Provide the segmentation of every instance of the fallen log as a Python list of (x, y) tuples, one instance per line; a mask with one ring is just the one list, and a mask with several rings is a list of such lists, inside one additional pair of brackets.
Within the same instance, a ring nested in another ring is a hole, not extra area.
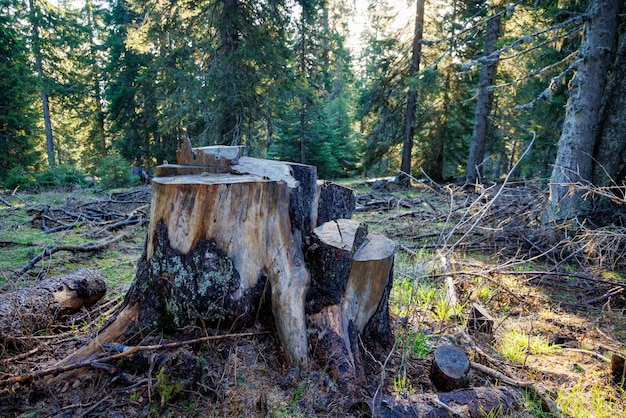
[(378, 410), (376, 416), (382, 418), (402, 417), (409, 418), (435, 418), (466, 417), (477, 418), (491, 416), (512, 416), (523, 408), (523, 396), (516, 391), (506, 387), (476, 387), (467, 389), (461, 389), (449, 392), (433, 394), (434, 393), (407, 395), (406, 399), (397, 399), (390, 397), (383, 397), (381, 406)]
[(10, 342), (16, 346), (20, 346), (19, 339), (30, 336), (35, 332), (45, 328), (62, 317), (75, 312), (84, 306), (90, 306), (99, 300), (106, 293), (106, 284), (101, 274), (93, 270), (79, 269), (68, 274), (39, 282), (30, 287), (8, 292), (0, 295), (0, 347), (4, 347), (6, 342)]

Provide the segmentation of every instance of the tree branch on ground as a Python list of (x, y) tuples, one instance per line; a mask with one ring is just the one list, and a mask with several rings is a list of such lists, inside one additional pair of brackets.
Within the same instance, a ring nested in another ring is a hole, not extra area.
[(93, 252), (100, 251), (121, 240), (130, 236), (134, 233), (134, 228), (109, 239), (99, 242), (94, 242), (81, 245), (60, 245), (45, 249), (39, 254), (33, 258), (21, 268), (12, 274), (11, 278), (16, 279), (20, 277), (24, 274), (40, 261), (45, 258), (57, 252), (64, 251), (75, 253), (80, 252)]

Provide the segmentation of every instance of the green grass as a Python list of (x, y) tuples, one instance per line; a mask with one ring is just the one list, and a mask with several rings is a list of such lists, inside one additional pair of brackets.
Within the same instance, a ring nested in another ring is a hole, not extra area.
[(574, 418), (585, 418), (589, 417), (600, 418), (626, 417), (626, 405), (622, 402), (617, 402), (626, 396), (626, 392), (611, 386), (605, 385), (605, 378), (600, 375), (592, 375), (583, 376), (572, 388), (562, 389), (558, 389), (556, 402), (560, 409), (566, 416)]
[(410, 329), (398, 337), (397, 344), (398, 349), (408, 352), (411, 356), (417, 359), (424, 359), (432, 350), (432, 344), (431, 342), (432, 334), (426, 333), (422, 331), (418, 331)]
[(516, 329), (512, 329), (501, 337), (499, 347), (500, 352), (503, 357), (515, 363), (522, 364), (528, 355), (554, 354), (560, 350), (560, 347), (552, 345), (543, 337), (529, 335), (524, 331)]
[(98, 270), (106, 279), (110, 290), (123, 289), (134, 277), (135, 266), (141, 254), (143, 242), (145, 238), (145, 228), (137, 229), (132, 239), (126, 239), (101, 252), (73, 253), (62, 251), (45, 258), (33, 266), (21, 280), (15, 281), (11, 279), (12, 274), (46, 249), (61, 245), (79, 246), (91, 242), (97, 242), (101, 240), (89, 238), (90, 225), (83, 224), (74, 229), (47, 234), (41, 228), (39, 221), (32, 223), (36, 212), (48, 205), (54, 208), (62, 207), (69, 198), (88, 202), (102, 197), (91, 191), (81, 191), (80, 193), (52, 192), (28, 195), (20, 195), (20, 199), (11, 199), (17, 209), (0, 207), (0, 240), (10, 243), (3, 246), (0, 252), (0, 286), (11, 280), (11, 285), (19, 286), (28, 285), (28, 278), (43, 273), (50, 277), (56, 276), (70, 272), (78, 268), (90, 268)]

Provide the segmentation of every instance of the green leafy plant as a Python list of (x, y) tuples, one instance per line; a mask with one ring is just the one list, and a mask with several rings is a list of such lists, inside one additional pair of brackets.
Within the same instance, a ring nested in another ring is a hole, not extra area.
[(4, 177), (1, 182), (1, 187), (8, 189), (14, 189), (18, 188), (23, 189), (27, 189), (34, 185), (35, 181), (35, 177), (25, 169), (22, 167), (13, 167), (8, 171)]
[(410, 329), (405, 335), (400, 336), (397, 343), (400, 349), (401, 348), (407, 349), (412, 356), (418, 359), (423, 359), (431, 352), (432, 346), (431, 341), (432, 335), (422, 332), (418, 332)]
[(39, 173), (35, 173), (35, 179), (37, 186), (41, 189), (69, 188), (69, 189), (77, 187), (84, 186), (86, 183), (85, 179), (86, 173), (70, 165), (59, 165)]
[(163, 367), (159, 372), (156, 377), (157, 385), (157, 391), (161, 397), (161, 404), (163, 405), (170, 402), (182, 391), (183, 387), (182, 382), (172, 381), (167, 374)]

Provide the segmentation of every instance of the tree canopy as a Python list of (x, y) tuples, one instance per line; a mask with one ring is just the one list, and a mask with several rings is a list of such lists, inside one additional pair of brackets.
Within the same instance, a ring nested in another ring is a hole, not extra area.
[[(250, 155), (316, 164), (321, 177), (396, 175), (401, 169), (416, 177), (428, 177), (437, 181), (458, 179), (476, 182), (500, 180), (516, 165), (516, 178), (548, 177), (553, 171), (563, 127), (567, 125), (566, 105), (585, 61), (585, 40), (593, 20), (593, 2), (511, 2), (488, 0), (449, 3), (437, 0), (401, 3), (385, 0), (208, 0), (165, 3), (152, 0), (88, 0), (81, 2), (38, 0), (1, 0), (0, 129), (2, 151), (0, 181), (7, 182), (8, 173), (30, 175), (55, 164), (69, 164), (94, 174), (111, 150), (132, 164), (149, 168), (175, 156), (175, 151), (187, 136), (195, 146), (218, 144), (243, 144)], [(623, 64), (614, 48), (623, 48), (623, 28), (618, 18), (606, 20), (615, 32), (607, 47), (605, 76), (598, 73), (600, 105), (588, 154), (598, 156), (584, 180), (605, 185), (618, 180), (623, 168), (624, 135), (619, 127), (623, 107), (610, 105), (620, 98)], [(534, 136), (536, 140), (524, 160), (516, 164)]]

